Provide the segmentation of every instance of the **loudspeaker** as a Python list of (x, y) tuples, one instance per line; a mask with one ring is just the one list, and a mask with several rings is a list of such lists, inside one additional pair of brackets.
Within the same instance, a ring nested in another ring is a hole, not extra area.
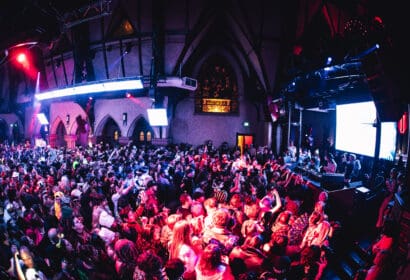
[(344, 178), (344, 174), (342, 173), (332, 173), (326, 174), (322, 174), (321, 178), (320, 183), (321, 188), (325, 189), (329, 191), (338, 190), (343, 189), (343, 188), (345, 184)]
[(398, 79), (399, 75), (396, 70), (392, 70), (397, 67), (391, 65), (392, 56), (390, 52), (379, 52), (365, 57), (362, 62), (362, 68), (366, 76), (367, 83), (377, 111), (378, 117), (381, 122), (385, 122), (398, 121), (406, 108), (403, 108), (403, 102), (400, 102), (400, 87)]
[(377, 112), (380, 121), (385, 122), (395, 122), (399, 120), (403, 112), (403, 108), (400, 108), (400, 102), (394, 97), (397, 90), (396, 85), (390, 81), (386, 75), (381, 73), (377, 73), (367, 79), (369, 87)]

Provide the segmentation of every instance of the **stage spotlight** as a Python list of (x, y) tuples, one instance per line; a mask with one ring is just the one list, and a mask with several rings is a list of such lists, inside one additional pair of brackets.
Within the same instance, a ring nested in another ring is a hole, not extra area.
[(131, 98), (132, 97), (131, 93), (127, 92), (129, 93), (126, 93), (126, 98)]
[(328, 56), (330, 57), (327, 58), (326, 65), (330, 65), (331, 64), (333, 60), (332, 57)]
[(19, 64), (23, 64), (27, 63), (27, 57), (25, 53), (21, 53), (17, 54), (16, 58), (17, 62), (21, 63)]

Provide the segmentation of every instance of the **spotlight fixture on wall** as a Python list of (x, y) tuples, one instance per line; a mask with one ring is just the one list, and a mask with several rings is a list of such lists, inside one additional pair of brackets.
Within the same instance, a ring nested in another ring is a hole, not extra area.
[(123, 126), (126, 126), (127, 124), (127, 116), (128, 118), (127, 113), (124, 112), (122, 115)]
[(70, 121), (70, 114), (67, 114), (66, 117), (66, 124), (69, 125)]

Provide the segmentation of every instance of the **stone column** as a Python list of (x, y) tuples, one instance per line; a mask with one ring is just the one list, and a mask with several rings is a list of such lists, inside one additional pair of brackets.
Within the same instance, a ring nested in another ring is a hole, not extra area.
[(67, 148), (70, 149), (74, 149), (76, 145), (77, 135), (65, 135), (64, 137), (64, 141), (65, 140), (67, 144)]

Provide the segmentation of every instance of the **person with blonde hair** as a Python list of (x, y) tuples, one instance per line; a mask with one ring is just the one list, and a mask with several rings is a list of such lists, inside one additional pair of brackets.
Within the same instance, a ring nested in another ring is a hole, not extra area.
[(203, 244), (209, 244), (212, 239), (214, 239), (221, 243), (225, 248), (228, 253), (239, 243), (240, 237), (236, 235), (231, 231), (230, 227), (233, 220), (231, 215), (228, 209), (224, 208), (218, 208), (214, 213), (212, 217), (212, 221), (213, 227), (211, 228), (205, 228), (204, 233), (202, 237)]
[(178, 258), (183, 261), (185, 266), (184, 279), (195, 279), (195, 266), (198, 258), (193, 246), (191, 238), (192, 233), (191, 226), (189, 222), (185, 220), (181, 220), (176, 222), (173, 228), (172, 238), (168, 245), (169, 251), (169, 259)]

